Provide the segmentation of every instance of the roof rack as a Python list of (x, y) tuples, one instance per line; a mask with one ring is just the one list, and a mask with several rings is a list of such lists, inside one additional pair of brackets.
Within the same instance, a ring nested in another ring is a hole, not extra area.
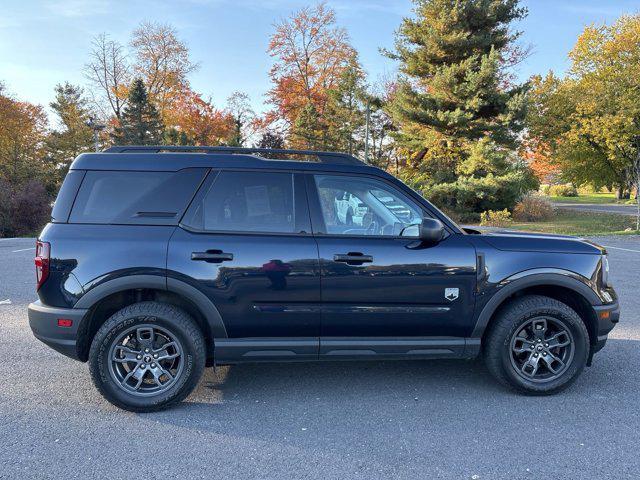
[[(319, 162), (324, 163), (351, 165), (361, 165), (364, 163), (352, 156), (345, 153), (304, 150), (278, 149), (235, 147), (188, 146), (168, 146), (157, 145), (153, 146), (114, 146), (104, 150), (105, 153), (152, 153), (173, 152), (196, 153), (221, 154), (250, 154), (255, 153), (259, 154), (280, 155), (300, 155), (315, 156)], [(268, 157), (264, 160), (274, 159)]]

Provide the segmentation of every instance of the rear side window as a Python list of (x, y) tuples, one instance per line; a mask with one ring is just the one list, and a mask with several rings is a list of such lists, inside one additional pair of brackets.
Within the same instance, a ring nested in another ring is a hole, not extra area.
[(244, 172), (222, 171), (217, 177), (207, 192), (197, 204), (192, 205), (190, 212), (185, 219), (184, 224), (195, 229), (207, 231), (256, 232), (281, 233), (292, 233), (296, 231), (296, 223), (294, 203), (294, 179), (292, 174), (269, 172)]
[(88, 171), (77, 195), (70, 218), (70, 223), (125, 224), (176, 225), (205, 175), (207, 169), (186, 169), (176, 172), (102, 171)]
[(80, 185), (81, 184), (85, 174), (85, 170), (70, 170), (64, 180), (53, 207), (51, 218), (53, 223), (62, 223), (67, 222), (72, 206)]

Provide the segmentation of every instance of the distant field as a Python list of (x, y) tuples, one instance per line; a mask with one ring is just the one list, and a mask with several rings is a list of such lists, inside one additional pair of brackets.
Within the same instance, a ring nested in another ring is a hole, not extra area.
[(630, 228), (635, 232), (635, 218), (630, 216), (588, 212), (581, 212), (573, 210), (561, 209), (557, 209), (553, 219), (547, 221), (529, 222), (514, 222), (507, 228), (511, 229), (520, 230), (583, 236), (605, 234), (617, 234), (624, 233), (625, 229)]
[(564, 203), (582, 203), (593, 204), (626, 203), (627, 200), (618, 201), (615, 197), (615, 193), (594, 193), (592, 194), (581, 194), (577, 197), (570, 197), (548, 196), (549, 200), (553, 202)]

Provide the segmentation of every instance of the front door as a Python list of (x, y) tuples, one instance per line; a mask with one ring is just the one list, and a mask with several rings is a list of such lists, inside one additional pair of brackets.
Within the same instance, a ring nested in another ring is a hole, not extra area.
[(317, 355), (320, 320), (318, 305), (320, 298), (320, 278), (316, 241), (312, 238), (303, 179), (288, 172), (245, 171), (211, 172), (207, 183), (202, 187), (170, 242), (167, 267), (170, 275), (180, 274), (186, 281), (193, 282), (216, 306), (225, 324), (229, 340), (216, 340), (217, 345), (242, 339), (235, 351), (245, 355), (278, 357), (278, 352), (284, 355)]
[[(476, 257), (474, 247), (461, 234), (451, 234), (437, 245), (425, 246), (406, 234), (418, 230), (407, 226), (418, 224), (429, 212), (390, 183), (377, 177), (337, 175), (315, 175), (308, 183), (311, 195), (314, 224), (320, 223), (316, 237), (318, 243), (322, 277), (321, 352), (330, 350), (331, 338), (348, 339), (378, 337), (397, 338), (466, 337), (469, 333), (474, 304), (474, 291), (476, 279)], [(349, 216), (342, 215), (344, 197), (359, 208)]]

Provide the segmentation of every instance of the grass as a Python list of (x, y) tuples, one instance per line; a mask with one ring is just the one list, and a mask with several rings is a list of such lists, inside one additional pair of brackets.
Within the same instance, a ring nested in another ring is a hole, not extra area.
[(553, 202), (565, 203), (588, 204), (622, 204), (635, 203), (635, 200), (617, 200), (615, 197), (615, 193), (591, 193), (589, 194), (580, 194), (576, 197), (569, 197), (549, 196), (548, 199)]
[[(638, 233), (635, 230), (635, 217), (622, 215), (587, 212), (582, 212), (565, 209), (557, 209), (552, 219), (544, 221), (532, 222), (519, 222), (515, 221), (507, 227), (508, 229), (548, 233), (583, 236)], [(631, 228), (632, 232), (626, 232), (626, 228)]]

